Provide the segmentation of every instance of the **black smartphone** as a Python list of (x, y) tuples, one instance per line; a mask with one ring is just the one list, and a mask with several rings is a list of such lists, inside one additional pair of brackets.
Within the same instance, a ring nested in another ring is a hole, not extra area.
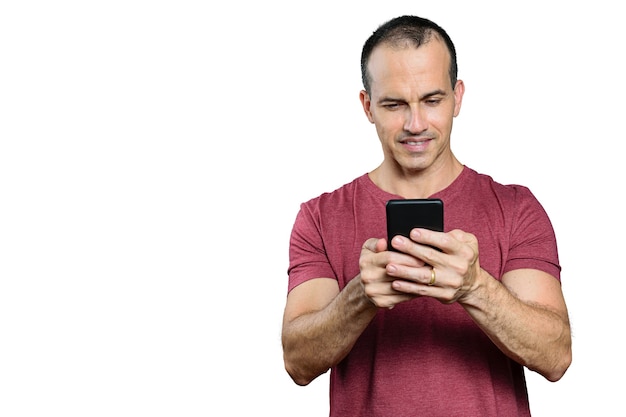
[(443, 209), (443, 201), (439, 199), (396, 199), (387, 201), (386, 209), (388, 250), (394, 250), (391, 246), (391, 239), (398, 234), (409, 238), (410, 231), (414, 228), (423, 228), (441, 232), (444, 232)]

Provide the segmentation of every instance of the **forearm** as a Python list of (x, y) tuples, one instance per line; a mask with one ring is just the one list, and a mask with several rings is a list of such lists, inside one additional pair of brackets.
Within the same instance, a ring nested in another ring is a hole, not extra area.
[(474, 320), (500, 349), (508, 356), (519, 363), (553, 381), (560, 379), (571, 363), (571, 339), (569, 323), (566, 312), (558, 312), (536, 303), (526, 302), (517, 297), (500, 282), (487, 275), (479, 283), (476, 289), (472, 291), (471, 296), (459, 301)]
[(359, 277), (355, 277), (324, 309), (302, 315), (284, 323), (282, 337), (285, 366), (292, 379), (299, 385), (306, 385), (333, 366), (339, 363), (348, 353), (358, 338), (376, 314), (377, 308), (365, 295)]

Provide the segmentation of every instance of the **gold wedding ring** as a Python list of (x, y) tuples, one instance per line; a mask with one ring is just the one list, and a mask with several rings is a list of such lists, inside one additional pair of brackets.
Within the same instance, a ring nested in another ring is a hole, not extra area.
[(432, 268), (431, 271), (431, 279), (429, 283), (427, 284), (430, 286), (434, 285), (436, 280), (436, 274), (434, 268)]

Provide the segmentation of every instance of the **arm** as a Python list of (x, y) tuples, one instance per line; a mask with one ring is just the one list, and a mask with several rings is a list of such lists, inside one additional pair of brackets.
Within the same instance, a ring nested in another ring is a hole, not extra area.
[[(557, 279), (542, 271), (527, 269), (514, 270), (503, 275), (501, 283), (480, 267), (477, 239), (472, 235), (458, 230), (447, 233), (432, 232), (427, 230), (414, 230), (411, 235), (411, 240), (399, 237), (394, 238), (394, 246), (434, 267), (436, 275), (435, 285), (428, 285), (431, 279), (431, 267), (409, 267), (397, 264), (387, 265), (388, 274), (403, 279), (394, 282), (393, 288), (407, 293), (436, 298), (445, 303), (459, 302), (478, 325), (505, 354), (519, 363), (539, 373), (552, 382), (562, 377), (571, 363), (571, 336), (567, 310), (560, 285)], [(423, 245), (425, 244), (441, 248), (441, 252)]]
[(474, 320), (502, 351), (517, 362), (542, 375), (550, 381), (557, 381), (562, 377), (569, 366), (572, 358), (570, 329), (567, 310), (559, 281), (545, 272), (529, 269), (514, 270), (503, 275), (502, 282), (498, 282), (485, 271), (481, 269), (480, 278), (476, 280), (475, 288), (459, 301)]
[(386, 239), (369, 239), (363, 246), (359, 261), (360, 274), (353, 279), (340, 292), (337, 280), (328, 278), (318, 278), (310, 280), (294, 288), (288, 295), (283, 320), (282, 339), (285, 368), (293, 380), (300, 385), (305, 385), (337, 364), (347, 355), (358, 338), (374, 317), (379, 308), (391, 308), (401, 302), (416, 298), (412, 295), (399, 292), (392, 289), (393, 278), (387, 275), (385, 267), (391, 259), (413, 267), (423, 266), (422, 262), (404, 254), (386, 251)]
[(376, 313), (377, 309), (364, 294), (362, 286), (358, 277), (349, 282), (340, 293), (336, 280), (321, 278), (308, 281), (294, 288), (288, 295), (283, 321), (282, 338), (285, 368), (294, 381), (300, 385), (305, 385), (341, 361), (347, 354)]

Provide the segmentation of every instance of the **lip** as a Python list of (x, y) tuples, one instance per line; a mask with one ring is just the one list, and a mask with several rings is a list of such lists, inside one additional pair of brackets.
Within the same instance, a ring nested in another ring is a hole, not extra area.
[(406, 138), (402, 140), (401, 139), (400, 143), (404, 149), (410, 152), (414, 153), (419, 152), (423, 152), (427, 149), (431, 142), (433, 138)]

